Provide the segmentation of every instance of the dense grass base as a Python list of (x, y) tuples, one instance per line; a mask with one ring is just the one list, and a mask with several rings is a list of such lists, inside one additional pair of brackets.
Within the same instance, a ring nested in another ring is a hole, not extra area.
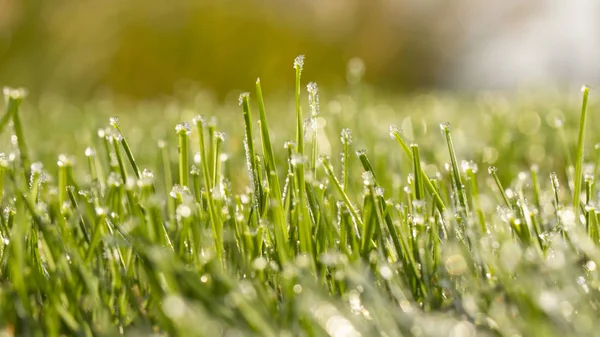
[[(21, 114), (24, 91), (5, 89), (6, 112), (0, 120), (0, 133), (14, 134), (9, 152), (0, 158), (0, 190), (4, 210), (0, 225), (0, 334), (31, 336), (90, 335), (257, 336), (595, 336), (600, 326), (595, 318), (600, 300), (600, 250), (599, 213), (595, 208), (597, 167), (584, 154), (589, 89), (585, 88), (579, 128), (548, 123), (527, 103), (507, 108), (507, 101), (485, 98), (468, 107), (480, 115), (448, 116), (446, 111), (464, 111), (461, 101), (422, 96), (407, 104), (409, 110), (440, 112), (411, 119), (399, 119), (405, 130), (390, 126), (388, 138), (380, 128), (390, 106), (376, 105), (360, 87), (351, 88), (355, 98), (343, 95), (331, 101), (322, 117), (317, 84), (308, 84), (308, 119), (303, 119), (302, 56), (294, 61), (296, 90), (294, 130), (280, 114), (270, 128), (259, 80), (253, 94), (242, 94), (236, 118), (244, 124), (224, 123), (231, 140), (222, 133), (214, 120), (199, 116), (177, 125), (166, 141), (149, 142), (138, 132), (169, 127), (148, 122), (131, 126), (115, 117), (95, 137), (81, 136), (87, 147), (82, 163), (67, 155), (58, 155), (58, 162), (47, 160), (47, 143)], [(457, 121), (458, 129), (441, 123), (441, 136), (426, 131), (440, 115)], [(131, 144), (128, 133), (142, 125)], [(252, 102), (258, 107), (258, 125), (252, 113)], [(574, 130), (580, 130), (573, 158)], [(572, 114), (560, 112), (570, 124)], [(341, 159), (327, 155), (340, 150)], [(219, 118), (234, 118), (223, 112)]]

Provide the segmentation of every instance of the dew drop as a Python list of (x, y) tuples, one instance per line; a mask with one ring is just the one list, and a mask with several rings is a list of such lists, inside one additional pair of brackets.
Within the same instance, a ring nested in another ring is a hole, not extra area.
[(180, 123), (178, 123), (175, 128), (177, 134), (181, 134), (190, 135), (191, 133), (191, 128), (189, 124), (190, 123), (184, 122)]
[(450, 123), (448, 122), (444, 122), (446, 123), (441, 123), (440, 125), (440, 129), (442, 133), (443, 134), (444, 134), (449, 131), (450, 131)]
[(305, 56), (304, 55), (300, 55), (296, 57), (294, 61), (294, 68), (298, 70), (302, 71), (304, 63)]
[(366, 186), (373, 186), (374, 184), (374, 177), (372, 173), (373, 172), (367, 171), (362, 173), (363, 184)]
[(214, 135), (214, 139), (217, 141), (224, 142), (225, 140), (225, 133), (223, 132), (215, 132)]
[(91, 157), (95, 155), (95, 152), (93, 148), (89, 147), (88, 146), (85, 150), (85, 156), (87, 157)]
[(346, 145), (348, 145), (352, 143), (352, 132), (350, 129), (346, 128), (344, 128), (341, 132), (341, 142)]
[(114, 117), (110, 117), (109, 121), (111, 126), (115, 128), (117, 128), (119, 125), (119, 117), (115, 116)]
[(246, 92), (244, 92), (240, 94), (238, 98), (238, 105), (241, 106), (242, 106), (245, 99), (248, 100), (250, 96), (250, 93)]
[(204, 126), (205, 122), (205, 117), (201, 115), (198, 115), (194, 117), (192, 121), (194, 122), (192, 123), (198, 127)]

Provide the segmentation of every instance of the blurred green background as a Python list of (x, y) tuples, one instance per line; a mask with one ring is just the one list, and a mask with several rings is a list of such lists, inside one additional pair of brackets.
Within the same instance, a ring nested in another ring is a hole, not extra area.
[(410, 90), (434, 87), (438, 80), (440, 70), (457, 55), (452, 46), (459, 46), (459, 26), (451, 24), (452, 12), (461, 8), (436, 2), (435, 7), (425, 4), (417, 6), (411, 1), (392, 2), (383, 0), (237, 1), (89, 0), (78, 1), (0, 0), (0, 84), (27, 87), (31, 95), (48, 92), (84, 99), (98, 91), (108, 89), (112, 92), (136, 98), (154, 97), (158, 94), (168, 94), (178, 87), (196, 83), (215, 92), (221, 100), (232, 90), (249, 88), (258, 75), (263, 80), (265, 91), (270, 93), (291, 89), (292, 61), (296, 55), (307, 54), (307, 64), (304, 78), (318, 81), (321, 86), (340, 88), (346, 85), (346, 66), (351, 58), (360, 58), (367, 67), (365, 82), (387, 90)]
[(312, 80), (329, 89), (345, 89), (347, 63), (354, 58), (362, 59), (366, 70), (364, 81), (381, 91), (397, 93), (446, 89), (471, 92), (483, 89), (513, 89), (525, 86), (535, 86), (596, 84), (600, 79), (600, 41), (596, 38), (600, 32), (600, 2), (593, 0), (533, 0), (529, 1), (511, 0), (483, 2), (475, 0), (296, 0), (170, 0), (0, 0), (0, 85), (25, 86), (33, 97), (42, 93), (52, 93), (83, 100), (98, 92), (111, 92), (133, 98), (157, 97), (194, 84), (214, 92), (221, 102), (229, 93), (250, 88), (256, 76), (262, 78), (265, 92), (273, 94), (289, 90), (292, 85), (292, 61), (296, 55), (305, 54), (307, 58), (304, 80)]

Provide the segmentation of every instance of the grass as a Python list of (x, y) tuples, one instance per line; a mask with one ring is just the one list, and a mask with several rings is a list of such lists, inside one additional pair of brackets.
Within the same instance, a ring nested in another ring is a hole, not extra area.
[[(301, 78), (304, 57), (294, 61), (296, 91), (294, 99), (264, 100), (259, 79), (253, 92), (240, 95), (240, 105), (206, 105), (207, 97), (194, 95), (158, 104), (143, 103), (137, 106), (104, 99), (87, 104), (89, 119), (66, 121), (65, 101), (54, 101), (46, 115), (30, 118), (36, 107), (25, 103), (23, 90), (5, 89), (5, 113), (0, 119), (5, 154), (0, 157), (0, 191), (5, 214), (0, 219), (0, 336), (120, 335), (233, 336), (593, 336), (600, 326), (595, 319), (600, 301), (600, 224), (595, 178), (598, 154), (584, 156), (597, 136), (592, 132), (585, 138), (586, 125), (594, 125), (594, 115), (587, 116), (589, 88), (584, 90), (579, 127), (575, 126), (577, 104), (572, 97), (556, 99), (534, 94), (508, 99), (490, 94), (475, 98), (420, 96), (409, 98), (381, 97), (365, 88), (354, 87), (355, 98), (343, 93), (320, 102), (317, 86), (311, 82), (304, 94)], [(93, 125), (104, 113), (122, 110), (123, 114), (97, 132), (81, 125)], [(194, 115), (191, 106), (205, 112), (218, 110), (218, 120)], [(85, 157), (81, 165), (77, 157), (59, 153), (70, 150)], [(252, 115), (253, 103), (259, 109), (258, 128)], [(441, 122), (442, 135), (427, 131)], [(301, 110), (307, 106), (311, 114), (306, 124)]]

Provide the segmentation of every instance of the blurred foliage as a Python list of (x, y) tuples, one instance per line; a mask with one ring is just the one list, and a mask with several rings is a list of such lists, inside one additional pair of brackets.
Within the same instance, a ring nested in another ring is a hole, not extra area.
[(290, 66), (288, 61), (298, 54), (306, 54), (311, 60), (305, 78), (313, 78), (326, 87), (342, 87), (346, 80), (345, 65), (353, 56), (363, 59), (368, 70), (365, 80), (379, 87), (397, 90), (408, 90), (430, 87), (435, 84), (440, 68), (450, 61), (459, 43), (456, 28), (442, 17), (450, 17), (456, 6), (440, 4), (420, 4), (412, 1), (308, 0), (295, 2), (278, 0), (254, 1), (226, 1), (92, 0), (80, 1), (0, 0), (0, 84), (27, 87), (31, 93), (51, 92), (83, 99), (102, 88), (135, 97), (147, 97), (170, 92), (179, 85), (192, 82), (215, 91), (220, 98), (244, 83), (252, 83), (257, 75), (261, 77), (267, 93), (290, 89), (290, 81), (279, 73)]

